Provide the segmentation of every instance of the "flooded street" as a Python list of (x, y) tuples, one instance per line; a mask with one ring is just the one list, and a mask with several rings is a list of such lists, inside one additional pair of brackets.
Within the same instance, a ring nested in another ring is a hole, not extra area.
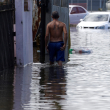
[(23, 68), (14, 67), (16, 68), (14, 70), (6, 71), (0, 73), (0, 110), (110, 110), (110, 55), (110, 30), (77, 30), (73, 27), (71, 27), (70, 30), (71, 41), (71, 45), (70, 48), (72, 49), (79, 50), (86, 49), (91, 50), (91, 54), (85, 54), (77, 53), (69, 54), (69, 61), (61, 67), (59, 67), (55, 64), (54, 66), (50, 66), (48, 62), (44, 64), (36, 63), (27, 66)]

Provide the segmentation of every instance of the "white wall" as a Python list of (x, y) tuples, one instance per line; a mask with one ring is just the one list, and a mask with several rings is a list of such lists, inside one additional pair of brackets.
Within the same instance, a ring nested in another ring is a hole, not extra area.
[(33, 47), (32, 32), (32, 6), (33, 0), (28, 0), (28, 5), (29, 5), (28, 9), (29, 9), (28, 11), (24, 11), (24, 0), (15, 0), (15, 6), (16, 10), (15, 8), (16, 29), (16, 52), (17, 66), (21, 66), (22, 67), (29, 63), (32, 63), (33, 61)]

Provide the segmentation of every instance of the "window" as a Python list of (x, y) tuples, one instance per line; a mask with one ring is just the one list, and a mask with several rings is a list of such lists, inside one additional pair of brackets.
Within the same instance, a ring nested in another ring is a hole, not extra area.
[(71, 14), (75, 14), (78, 13), (77, 8), (75, 7), (73, 7), (71, 11)]
[(69, 7), (69, 14), (71, 10), (71, 7)]
[(88, 21), (95, 22), (99, 22), (102, 21), (100, 22), (104, 21), (108, 21), (108, 14), (90, 14), (86, 16), (83, 21), (87, 21), (86, 22)]
[(79, 13), (86, 13), (86, 12), (83, 8), (79, 7), (78, 8)]

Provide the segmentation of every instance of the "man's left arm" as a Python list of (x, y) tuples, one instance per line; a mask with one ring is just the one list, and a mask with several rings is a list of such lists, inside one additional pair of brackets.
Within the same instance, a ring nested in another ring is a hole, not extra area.
[(62, 48), (62, 50), (65, 50), (67, 42), (67, 31), (65, 23), (63, 27), (64, 37), (64, 44)]

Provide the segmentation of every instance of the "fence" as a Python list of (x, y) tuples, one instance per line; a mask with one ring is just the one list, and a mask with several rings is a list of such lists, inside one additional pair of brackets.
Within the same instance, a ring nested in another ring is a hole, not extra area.
[(80, 5), (84, 7), (89, 11), (106, 11), (106, 2), (109, 0), (69, 0), (69, 4), (76, 5)]
[(4, 1), (2, 0), (2, 2), (0, 2), (0, 71), (6, 69), (13, 67), (14, 67), (14, 43), (13, 32), (14, 16), (14, 1), (12, 0), (4, 0)]
[[(55, 10), (59, 12), (60, 18), (59, 16), (59, 21), (61, 21), (65, 23), (67, 28), (68, 35), (68, 39), (69, 41), (69, 1), (67, 0), (53, 0), (53, 2), (52, 11), (56, 11)], [(67, 63), (68, 59), (68, 53), (69, 43), (68, 41), (66, 49), (65, 50), (65, 60)]]

